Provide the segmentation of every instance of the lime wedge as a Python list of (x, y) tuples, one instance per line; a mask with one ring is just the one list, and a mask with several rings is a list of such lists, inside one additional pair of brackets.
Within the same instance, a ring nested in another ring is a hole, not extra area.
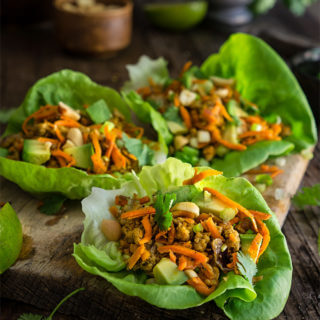
[(169, 3), (157, 4), (159, 3), (145, 5), (144, 9), (149, 20), (156, 26), (168, 29), (179, 30), (185, 30), (190, 28), (202, 21), (207, 11), (207, 1), (193, 1), (192, 2), (174, 3)]
[(23, 237), (21, 224), (14, 210), (8, 202), (0, 210), (0, 275), (7, 269), (15, 262), (19, 255), (22, 245), (22, 241)]

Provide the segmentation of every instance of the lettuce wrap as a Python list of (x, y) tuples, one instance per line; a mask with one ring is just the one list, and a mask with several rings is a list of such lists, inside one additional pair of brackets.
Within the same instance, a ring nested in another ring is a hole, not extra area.
[[(228, 81), (234, 78), (236, 89), (244, 100), (251, 101), (257, 105), (261, 116), (271, 123), (281, 119), (282, 123), (290, 128), (290, 133), (279, 141), (274, 140), (257, 142), (248, 146), (245, 151), (232, 151), (210, 160), (210, 166), (223, 172), (228, 177), (237, 176), (263, 163), (270, 158), (281, 156), (293, 152), (298, 152), (311, 147), (316, 143), (317, 138), (315, 122), (311, 110), (304, 94), (297, 81), (285, 63), (272, 48), (260, 39), (250, 35), (238, 33), (231, 36), (221, 48), (219, 52), (208, 57), (199, 68), (194, 66), (184, 74), (180, 80), (184, 85), (188, 86), (187, 74), (193, 72), (200, 80), (212, 77), (220, 77)], [(143, 55), (137, 65), (128, 65), (128, 69), (130, 80), (123, 86), (123, 95), (129, 106), (135, 111), (140, 110), (138, 116), (141, 121), (151, 123), (161, 137), (168, 137), (164, 140), (170, 145), (172, 138), (167, 125), (167, 130), (155, 120), (156, 117), (150, 115), (158, 112), (158, 117), (162, 115), (157, 110), (157, 101), (143, 99), (139, 89), (144, 87), (151, 86), (148, 79), (152, 78), (154, 84), (164, 86), (173, 82), (169, 75), (164, 59), (151, 60)], [(177, 151), (175, 156), (192, 164), (201, 164), (197, 159), (193, 162), (192, 157)], [(162, 116), (167, 120), (179, 122), (172, 112), (170, 116), (167, 111)]]
[[(22, 104), (12, 115), (2, 138), (9, 138), (13, 135), (26, 130), (22, 126), (25, 120), (32, 114), (44, 108), (56, 108), (62, 104), (64, 108), (72, 108), (78, 112), (89, 115), (94, 125), (112, 125), (109, 130), (110, 140), (114, 124), (103, 119), (109, 119), (112, 115), (111, 111), (123, 119), (121, 125), (128, 122), (131, 126), (131, 111), (118, 93), (113, 89), (99, 85), (82, 73), (69, 70), (63, 70), (52, 74), (36, 82), (29, 90)], [(93, 166), (90, 157), (90, 152), (98, 152), (88, 148), (93, 145), (87, 144), (87, 159), (88, 167), (82, 164), (83, 171), (75, 167), (53, 168), (48, 168), (37, 163), (21, 161), (5, 158), (7, 151), (1, 147), (0, 168), (0, 175), (17, 184), (23, 189), (35, 195), (42, 197), (49, 193), (57, 193), (71, 199), (81, 199), (88, 195), (93, 186), (109, 189), (119, 188), (122, 182), (130, 178), (131, 173), (122, 173), (114, 172), (110, 173), (94, 171), (95, 174), (89, 174), (84, 171)], [(151, 165), (158, 162), (157, 156), (161, 153), (152, 150), (139, 139), (130, 138), (123, 133), (121, 142), (130, 152), (135, 162), (139, 161), (139, 166), (147, 164)], [(103, 138), (103, 127), (98, 134)], [(64, 121), (72, 124), (73, 119)], [(33, 128), (29, 124), (29, 131)], [(37, 140), (27, 140), (32, 142)], [(55, 139), (46, 139), (50, 141)]]
[[(145, 284), (147, 276), (144, 272), (126, 271), (125, 266), (125, 259), (119, 250), (119, 243), (107, 240), (101, 230), (101, 223), (103, 219), (115, 219), (108, 209), (114, 205), (115, 196), (120, 195), (128, 196), (136, 194), (140, 197), (152, 195), (156, 192), (167, 192), (173, 190), (182, 190), (179, 196), (183, 198), (190, 196), (189, 191), (181, 187), (184, 181), (194, 176), (195, 170), (191, 165), (170, 157), (165, 163), (151, 167), (147, 166), (131, 181), (118, 190), (104, 190), (94, 187), (90, 196), (82, 200), (82, 207), (85, 214), (84, 229), (81, 239), (81, 243), (74, 245), (74, 256), (79, 265), (88, 272), (102, 277), (113, 284), (120, 291), (128, 295), (139, 297), (158, 307), (169, 309), (184, 309), (194, 307), (213, 300), (225, 313), (230, 319), (256, 319), (258, 314), (260, 319), (271, 319), (277, 316), (283, 309), (289, 294), (292, 275), (292, 264), (286, 242), (275, 216), (268, 207), (260, 193), (246, 180), (242, 178), (227, 178), (221, 175), (208, 177), (194, 185), (196, 189), (191, 192), (199, 192), (206, 187), (214, 188), (228, 197), (249, 209), (262, 211), (273, 215), (266, 223), (270, 232), (271, 240), (266, 250), (260, 258), (257, 267), (258, 271), (257, 276), (262, 276), (260, 281), (253, 285), (249, 282), (249, 277), (231, 272), (222, 275), (219, 286), (209, 296), (205, 297), (197, 293), (195, 289), (187, 285), (173, 285)], [(199, 172), (209, 168), (197, 168)]]

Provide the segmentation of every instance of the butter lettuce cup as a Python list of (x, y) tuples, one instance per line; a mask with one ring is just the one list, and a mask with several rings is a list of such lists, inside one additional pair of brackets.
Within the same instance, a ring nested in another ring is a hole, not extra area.
[(131, 178), (131, 171), (140, 171), (142, 166), (158, 163), (165, 155), (159, 142), (150, 140), (145, 137), (143, 128), (134, 125), (131, 119), (131, 111), (118, 93), (113, 89), (99, 85), (82, 73), (69, 70), (63, 70), (39, 80), (29, 90), (21, 106), (15, 111), (10, 119), (6, 130), (0, 141), (0, 175), (17, 184), (23, 189), (40, 197), (55, 193), (70, 199), (81, 199), (89, 194), (92, 186), (108, 189), (120, 188), (122, 182)]
[(199, 306), (212, 300), (221, 308), (230, 319), (256, 319), (258, 313), (260, 319), (271, 319), (277, 316), (285, 306), (291, 286), (292, 270), (291, 258), (285, 240), (275, 216), (268, 207), (260, 193), (244, 178), (226, 178), (219, 171), (206, 167), (194, 167), (177, 159), (169, 158), (165, 163), (152, 166), (146, 166), (130, 181), (117, 190), (106, 190), (94, 188), (89, 196), (82, 200), (82, 209), (85, 215), (84, 228), (80, 243), (74, 245), (74, 257), (82, 268), (92, 274), (101, 276), (125, 294), (138, 297), (157, 307), (168, 309), (184, 309)]

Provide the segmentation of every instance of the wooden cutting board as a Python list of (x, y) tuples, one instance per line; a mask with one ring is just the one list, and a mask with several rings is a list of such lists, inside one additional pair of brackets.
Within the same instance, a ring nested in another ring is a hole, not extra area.
[[(13, 207), (17, 212), (23, 226), (24, 240), (23, 257), (1, 276), (0, 289), (1, 297), (25, 302), (46, 310), (52, 310), (59, 300), (73, 290), (83, 286), (87, 289), (74, 297), (59, 310), (63, 313), (75, 315), (80, 318), (101, 319), (113, 318), (120, 319), (128, 319), (128, 313), (133, 319), (150, 318), (154, 312), (160, 312), (160, 310), (137, 298), (124, 295), (103, 279), (89, 274), (79, 267), (72, 256), (74, 242), (79, 242), (82, 230), (83, 215), (81, 211), (80, 202), (75, 201), (70, 204), (63, 215), (54, 217), (41, 214), (37, 209), (38, 201), (12, 183), (0, 178), (0, 201), (10, 201)], [(290, 199), (299, 186), (309, 162), (299, 155), (291, 155), (286, 158), (284, 173), (275, 178), (273, 185), (267, 189), (264, 195), (267, 202), (278, 218), (280, 225), (284, 223), (290, 204)], [(173, 319), (184, 315), (190, 318), (196, 318), (216, 315), (221, 317), (221, 313), (214, 304), (208, 304), (198, 308), (176, 311), (161, 311), (164, 317)], [(284, 191), (281, 201), (274, 198), (276, 188)]]

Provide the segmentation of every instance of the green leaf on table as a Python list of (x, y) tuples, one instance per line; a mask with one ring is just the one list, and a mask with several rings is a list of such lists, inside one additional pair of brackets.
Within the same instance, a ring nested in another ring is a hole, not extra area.
[(143, 143), (140, 139), (130, 138), (125, 134), (123, 134), (123, 139), (125, 148), (138, 159), (139, 163), (139, 166), (149, 165), (154, 163), (154, 157), (155, 153), (154, 152), (148, 145)]
[(250, 257), (250, 256), (245, 254), (241, 251), (239, 251), (237, 255), (237, 261), (238, 259), (237, 265), (238, 269), (243, 276), (249, 281), (251, 285), (253, 284), (252, 280), (255, 275), (256, 275), (257, 271), (257, 267), (255, 263)]
[(320, 206), (320, 184), (316, 184), (310, 187), (303, 187), (302, 190), (295, 195), (292, 200), (294, 204), (295, 205), (299, 208), (301, 209), (305, 206)]
[(75, 290), (69, 294), (59, 302), (59, 303), (51, 313), (48, 317), (42, 316), (43, 315), (31, 314), (32, 313), (27, 314), (25, 313), (19, 316), (18, 320), (52, 320), (53, 317), (56, 312), (64, 302), (80, 291), (86, 290), (84, 288), (80, 288)]
[(42, 204), (43, 203), (39, 208), (39, 211), (47, 215), (53, 215), (58, 213), (61, 209), (63, 205), (63, 204), (67, 198), (63, 195), (59, 194), (54, 194), (52, 195), (47, 197), (42, 200)]

